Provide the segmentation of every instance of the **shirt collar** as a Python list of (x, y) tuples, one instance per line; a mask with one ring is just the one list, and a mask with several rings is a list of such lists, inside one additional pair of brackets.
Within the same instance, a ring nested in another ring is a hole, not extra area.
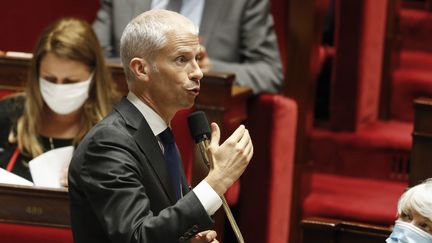
[(138, 98), (134, 93), (130, 92), (129, 92), (127, 96), (127, 98), (140, 112), (142, 114), (149, 125), (154, 135), (156, 136), (162, 132), (168, 127), (164, 120), (151, 108), (145, 103)]

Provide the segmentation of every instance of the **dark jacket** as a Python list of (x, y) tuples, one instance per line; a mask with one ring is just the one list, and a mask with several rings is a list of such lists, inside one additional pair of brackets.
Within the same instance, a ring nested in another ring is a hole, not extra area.
[[(72, 159), (69, 170), (69, 190), (71, 214), (71, 222), (75, 243), (94, 242), (117, 242), (121, 243), (134, 242), (166, 243), (184, 241), (201, 231), (208, 228), (213, 222), (193, 192), (188, 193), (176, 203), (174, 192), (170, 182), (162, 151), (157, 140), (143, 116), (125, 97), (109, 115), (89, 132), (77, 148)], [(183, 174), (183, 191), (188, 191)]]

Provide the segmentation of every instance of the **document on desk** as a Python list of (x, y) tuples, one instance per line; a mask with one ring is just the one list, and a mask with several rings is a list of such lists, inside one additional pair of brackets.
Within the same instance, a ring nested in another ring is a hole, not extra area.
[(0, 168), (0, 183), (9, 184), (20, 185), (29, 186), (33, 186), (33, 184), (32, 182), (25, 179), (6, 170), (2, 168)]
[(67, 168), (71, 160), (74, 149), (72, 145), (51, 150), (44, 153), (38, 156), (29, 162), (29, 166), (33, 181), (35, 186), (61, 188), (60, 179), (65, 168)]

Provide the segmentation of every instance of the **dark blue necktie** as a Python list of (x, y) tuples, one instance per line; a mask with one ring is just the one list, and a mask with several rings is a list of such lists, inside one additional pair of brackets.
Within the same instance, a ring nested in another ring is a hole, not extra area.
[(175, 141), (173, 134), (169, 127), (158, 135), (163, 144), (164, 148), (164, 155), (170, 177), (174, 190), (176, 196), (176, 200), (179, 200), (181, 197), (181, 193), (180, 170), (180, 161), (181, 161), (177, 147)]

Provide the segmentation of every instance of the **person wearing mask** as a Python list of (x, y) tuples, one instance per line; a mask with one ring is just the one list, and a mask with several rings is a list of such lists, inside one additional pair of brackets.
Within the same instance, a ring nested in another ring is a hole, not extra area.
[(140, 13), (153, 9), (168, 9), (178, 12), (187, 17), (199, 27), (200, 42), (206, 48), (202, 48), (198, 62), (203, 72), (213, 71), (235, 73), (237, 84), (250, 87), (256, 93), (267, 92), (276, 93), (281, 91), (283, 83), (283, 77), (278, 46), (268, 0), (154, 0), (140, 0), (134, 1), (112, 0), (101, 0), (100, 7), (95, 20), (93, 26), (107, 57), (118, 58), (119, 52), (120, 37), (127, 23)]
[(150, 10), (134, 18), (126, 27), (121, 39), (121, 55), (130, 94), (121, 101), (107, 117), (92, 128), (79, 145), (73, 156), (69, 169), (69, 186), (71, 225), (75, 242), (116, 242), (120, 243), (135, 242), (169, 243), (174, 242), (216, 242), (216, 232), (209, 229), (214, 221), (210, 218), (222, 204), (220, 198), (245, 170), (253, 154), (253, 146), (248, 130), (242, 125), (219, 146), (220, 130), (216, 123), (211, 123), (211, 138), (207, 153), (214, 162), (207, 176), (192, 191), (186, 183), (181, 161), (170, 126), (171, 120), (177, 111), (192, 107), (200, 89), (200, 81), (203, 76), (197, 62), (200, 51), (198, 29), (190, 20), (175, 12), (164, 10)]
[(391, 234), (386, 241), (388, 243), (432, 243), (432, 179), (427, 179), (422, 183), (411, 188), (404, 193), (399, 200), (397, 208), (398, 212), (398, 218)]
[[(33, 158), (47, 151), (57, 148), (78, 144), (91, 127), (104, 117), (112, 108), (113, 104), (119, 99), (109, 73), (105, 64), (103, 53), (92, 27), (86, 22), (78, 19), (64, 18), (47, 27), (40, 36), (35, 46), (29, 69), (29, 73), (24, 92), (15, 94), (0, 100), (0, 159), (1, 167), (28, 180), (33, 181), (27, 163)], [(65, 187), (67, 182), (67, 169), (65, 168), (61, 182)]]

